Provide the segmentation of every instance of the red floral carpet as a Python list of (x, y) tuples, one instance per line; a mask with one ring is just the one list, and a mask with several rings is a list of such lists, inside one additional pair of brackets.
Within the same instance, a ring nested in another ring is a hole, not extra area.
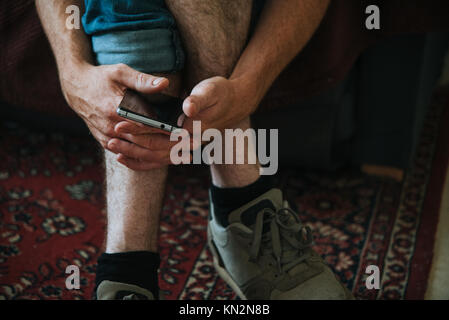
[[(46, 134), (9, 123), (0, 123), (0, 299), (90, 299), (93, 285), (96, 259), (100, 253), (104, 238), (105, 222), (103, 208), (102, 171), (95, 143), (90, 140), (58, 134)], [(334, 174), (283, 171), (280, 179), (290, 199), (296, 203), (301, 218), (314, 229), (316, 248), (358, 298), (377, 299), (423, 298), (431, 263), (439, 200), (442, 188), (441, 181), (447, 166), (447, 158), (438, 152), (438, 144), (449, 145), (449, 137), (439, 137), (441, 116), (448, 101), (448, 94), (436, 94), (425, 123), (414, 164), (403, 183), (366, 176), (356, 171), (345, 170)], [(209, 183), (207, 171), (202, 168), (176, 168), (171, 176), (161, 222), (160, 250), (163, 258), (160, 275), (160, 284), (168, 299), (236, 299), (235, 293), (217, 275), (212, 265), (210, 253), (205, 245), (208, 210), (207, 188)], [(381, 290), (368, 290), (365, 286), (365, 268), (372, 264), (379, 266), (381, 275)], [(67, 290), (65, 284), (65, 268), (69, 265), (80, 266), (81, 286), (80, 290)]]

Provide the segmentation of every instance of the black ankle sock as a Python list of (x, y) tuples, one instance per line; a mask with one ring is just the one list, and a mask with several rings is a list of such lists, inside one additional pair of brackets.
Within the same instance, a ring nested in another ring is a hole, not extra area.
[(220, 188), (212, 185), (210, 190), (211, 194), (212, 203), (213, 201), (215, 217), (218, 223), (223, 226), (228, 226), (227, 216), (234, 210), (235, 210), (258, 197), (264, 193), (275, 187), (274, 179), (270, 176), (260, 176), (258, 180), (247, 186), (239, 188)]
[(157, 253), (146, 251), (137, 251), (133, 252), (116, 253), (110, 254), (104, 253), (99, 257), (96, 275), (94, 294), (98, 286), (103, 280), (115, 281), (138, 286), (151, 291), (157, 300), (159, 297), (158, 274), (157, 273), (160, 263), (160, 255)]

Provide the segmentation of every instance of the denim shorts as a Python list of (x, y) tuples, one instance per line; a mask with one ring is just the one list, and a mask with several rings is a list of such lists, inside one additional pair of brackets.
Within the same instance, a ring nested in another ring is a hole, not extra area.
[[(86, 33), (91, 36), (92, 48), (98, 65), (107, 65), (123, 63), (141, 72), (148, 73), (176, 73), (183, 69), (185, 62), (185, 54), (174, 19), (167, 7), (164, 0), (85, 0), (86, 11), (82, 19), (83, 27)], [(253, 29), (256, 21), (262, 9), (265, 0), (254, 0), (252, 23), (251, 29)]]

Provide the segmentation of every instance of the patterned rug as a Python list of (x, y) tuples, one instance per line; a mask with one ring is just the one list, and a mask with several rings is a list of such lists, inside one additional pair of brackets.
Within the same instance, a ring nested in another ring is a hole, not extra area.
[[(101, 252), (105, 228), (102, 179), (103, 175), (97, 148), (93, 141), (81, 137), (44, 133), (12, 123), (0, 123), (0, 299), (90, 299), (93, 285), (96, 259)], [(363, 299), (379, 299), (424, 298), (431, 261), (438, 208), (434, 204), (441, 195), (441, 177), (447, 166), (447, 159), (438, 156), (437, 138), (442, 114), (448, 104), (448, 91), (435, 95), (424, 126), (414, 164), (402, 183), (368, 176), (351, 169), (330, 174), (286, 169), (280, 172), (279, 180), (290, 200), (295, 202), (300, 216), (314, 231), (316, 249), (357, 297)], [(211, 254), (205, 245), (208, 210), (207, 188), (209, 184), (209, 175), (206, 168), (174, 168), (171, 175), (161, 221), (160, 251), (163, 258), (160, 275), (160, 285), (168, 299), (235, 299), (236, 295), (217, 275), (212, 264)], [(368, 290), (365, 286), (365, 270), (367, 265), (378, 265), (381, 276), (381, 288)], [(81, 285), (80, 290), (67, 290), (65, 268), (69, 265), (76, 265), (80, 267)]]

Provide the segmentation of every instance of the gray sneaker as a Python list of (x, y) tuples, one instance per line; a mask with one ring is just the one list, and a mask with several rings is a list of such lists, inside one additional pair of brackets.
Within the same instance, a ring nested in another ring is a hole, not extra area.
[(104, 280), (99, 285), (96, 291), (96, 299), (99, 300), (155, 300), (154, 295), (149, 291), (138, 286), (114, 281)]
[(311, 249), (312, 239), (310, 228), (303, 226), (296, 213), (288, 207), (288, 203), (283, 201), (282, 192), (278, 189), (272, 189), (244, 206), (230, 213), (228, 219), (229, 225), (224, 227), (218, 224), (214, 216), (214, 207), (211, 201), (210, 218), (208, 229), (208, 243), (213, 255), (214, 266), (219, 274), (242, 299), (280, 300), (333, 299), (353, 299), (352, 295), (337, 279), (333, 273), (318, 254)]

